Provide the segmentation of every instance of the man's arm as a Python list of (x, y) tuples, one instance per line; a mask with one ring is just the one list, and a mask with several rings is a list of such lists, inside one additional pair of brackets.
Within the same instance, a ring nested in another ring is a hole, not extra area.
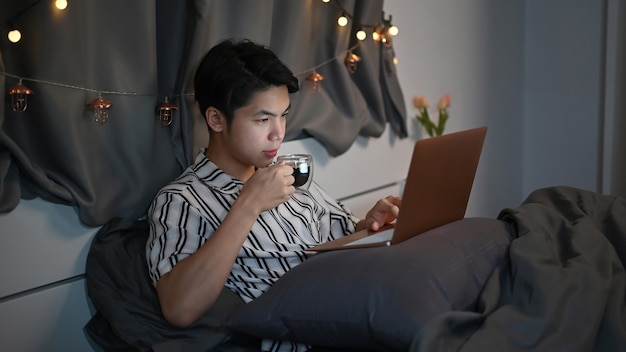
[(166, 320), (174, 325), (183, 327), (191, 325), (206, 311), (212, 306), (224, 286), (227, 277), (230, 272), (239, 250), (252, 226), (258, 217), (258, 213), (249, 206), (242, 199), (238, 199), (222, 223), (212, 235), (195, 253), (176, 264), (171, 271), (163, 275), (157, 283), (156, 288), (162, 312)]
[(160, 277), (156, 289), (162, 312), (166, 320), (176, 326), (184, 327), (192, 324), (213, 305), (224, 285), (239, 251), (248, 234), (261, 212), (273, 208), (287, 200), (295, 190), (293, 186), (292, 168), (283, 165), (259, 169), (245, 184), (241, 193), (220, 225), (207, 241), (194, 253), (176, 264), (171, 271)]

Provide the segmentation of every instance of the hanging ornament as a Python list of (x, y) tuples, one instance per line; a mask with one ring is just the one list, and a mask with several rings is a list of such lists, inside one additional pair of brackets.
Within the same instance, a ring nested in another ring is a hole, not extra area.
[(354, 74), (356, 71), (357, 67), (357, 63), (361, 61), (361, 58), (357, 55), (350, 51), (351, 52), (348, 52), (344, 60), (344, 62), (350, 74)]
[(312, 90), (314, 93), (318, 92), (320, 88), (321, 82), (324, 78), (322, 75), (316, 72), (313, 72), (313, 73), (306, 77), (306, 80), (310, 82)]
[(156, 106), (155, 112), (158, 116), (160, 120), (163, 127), (169, 126), (172, 122), (174, 111), (178, 109), (176, 105), (169, 102), (168, 98), (166, 95), (164, 102)]
[(34, 94), (33, 91), (22, 84), (22, 79), (20, 79), (17, 85), (9, 89), (8, 93), (11, 95), (11, 107), (14, 112), (20, 112), (25, 111), (28, 105), (28, 96)]
[(110, 101), (106, 100), (99, 96), (99, 98), (87, 104), (87, 107), (93, 111), (94, 122), (100, 125), (102, 125), (106, 123), (108, 119), (109, 115), (109, 109), (114, 105)]

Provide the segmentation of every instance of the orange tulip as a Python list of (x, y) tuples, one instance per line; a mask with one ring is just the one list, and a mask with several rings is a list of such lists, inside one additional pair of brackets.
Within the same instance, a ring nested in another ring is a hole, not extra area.
[(436, 123), (430, 119), (428, 111), (428, 100), (423, 96), (413, 96), (413, 105), (418, 110), (416, 116), (417, 121), (423, 126), (427, 134), (432, 137), (442, 135), (444, 132), (446, 123), (449, 117), (448, 109), (451, 103), (451, 97), (449, 93), (445, 93), (440, 99), (437, 106), (439, 115)]
[(422, 96), (414, 96), (413, 99), (413, 104), (415, 108), (419, 109), (428, 108), (429, 104), (429, 103), (426, 97)]
[(438, 109), (441, 110), (448, 109), (446, 108), (450, 107), (451, 101), (451, 97), (449, 93), (447, 93), (441, 97), (438, 103)]

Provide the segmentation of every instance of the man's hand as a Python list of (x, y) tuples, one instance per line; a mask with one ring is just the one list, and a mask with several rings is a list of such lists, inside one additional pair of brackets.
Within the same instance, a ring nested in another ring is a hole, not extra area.
[(378, 231), (383, 226), (395, 220), (399, 212), (399, 208), (401, 205), (401, 197), (390, 195), (383, 199), (380, 199), (366, 215), (364, 224), (366, 229), (374, 231)]
[(288, 200), (295, 191), (294, 183), (293, 168), (282, 163), (258, 169), (245, 183), (243, 187), (242, 192), (238, 200), (243, 197), (247, 200), (247, 204), (260, 212), (271, 209)]

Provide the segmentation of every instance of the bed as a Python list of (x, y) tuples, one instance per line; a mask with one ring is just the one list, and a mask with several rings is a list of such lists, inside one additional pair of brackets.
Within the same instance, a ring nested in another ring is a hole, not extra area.
[(559, 185), (535, 191), (519, 206), (502, 210), (496, 218), (468, 218), (439, 227), (396, 246), (318, 253), (286, 274), (268, 292), (246, 305), (230, 290), (223, 290), (216, 304), (193, 327), (182, 329), (171, 326), (161, 316), (156, 295), (148, 279), (144, 251), (148, 230), (147, 222), (114, 219), (105, 225), (94, 238), (87, 260), (86, 280), (88, 293), (97, 311), (84, 329), (98, 346), (108, 351), (258, 351), (261, 338), (285, 340), (309, 344), (313, 351), (487, 351), (622, 351), (626, 345), (626, 199)]

